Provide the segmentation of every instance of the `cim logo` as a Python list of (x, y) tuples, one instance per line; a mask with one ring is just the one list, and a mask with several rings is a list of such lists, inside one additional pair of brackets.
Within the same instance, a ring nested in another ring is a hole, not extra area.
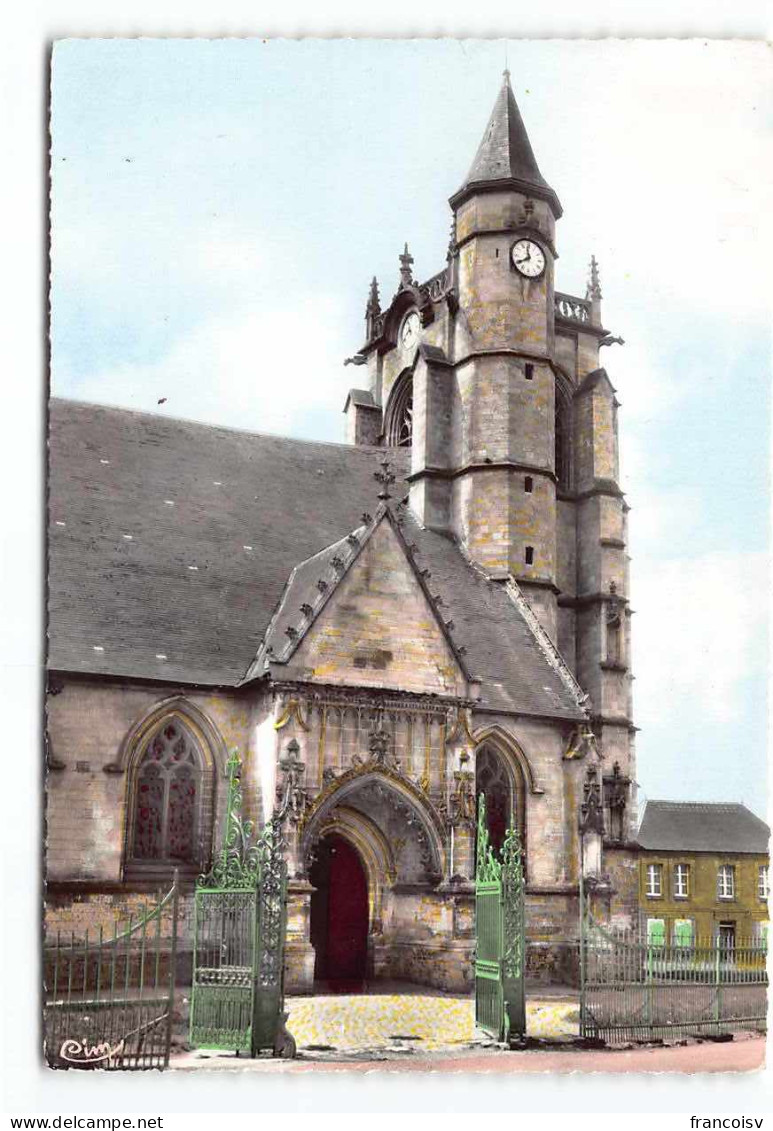
[(104, 1063), (112, 1067), (114, 1060), (124, 1051), (125, 1038), (121, 1039), (116, 1045), (112, 1046), (106, 1041), (90, 1046), (85, 1038), (81, 1041), (69, 1038), (62, 1043), (60, 1050), (60, 1058), (73, 1064), (93, 1064)]

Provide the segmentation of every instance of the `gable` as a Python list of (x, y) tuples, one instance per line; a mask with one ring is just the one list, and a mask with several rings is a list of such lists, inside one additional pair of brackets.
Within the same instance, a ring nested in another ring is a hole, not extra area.
[(401, 543), (389, 521), (379, 523), (293, 655), (294, 672), (300, 677), (322, 682), (388, 687), (419, 693), (459, 696), (467, 694), (466, 680)]

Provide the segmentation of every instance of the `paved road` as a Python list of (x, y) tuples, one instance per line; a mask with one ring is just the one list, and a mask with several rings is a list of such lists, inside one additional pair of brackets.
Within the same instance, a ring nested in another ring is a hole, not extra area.
[(765, 1063), (765, 1040), (761, 1036), (724, 1043), (705, 1043), (669, 1048), (660, 1047), (623, 1050), (537, 1050), (507, 1052), (498, 1050), (465, 1051), (427, 1056), (410, 1055), (402, 1059), (349, 1059), (341, 1061), (299, 1059), (294, 1061), (262, 1059), (251, 1061), (228, 1056), (188, 1053), (173, 1058), (171, 1067), (178, 1070), (205, 1069), (290, 1073), (325, 1072), (419, 1072), (566, 1073), (579, 1071), (612, 1073), (639, 1072), (743, 1072), (757, 1070)]

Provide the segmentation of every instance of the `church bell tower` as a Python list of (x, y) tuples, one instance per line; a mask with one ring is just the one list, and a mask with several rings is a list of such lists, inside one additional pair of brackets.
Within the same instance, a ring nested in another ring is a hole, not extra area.
[(554, 326), (555, 227), (562, 210), (557, 197), (540, 172), (506, 73), (475, 159), (461, 188), (451, 198), (459, 308), (453, 338), (458, 390), (452, 406), (455, 474), (448, 484), (448, 524), (475, 560), (494, 578), (513, 576), (555, 640), (556, 628), (556, 524)]
[[(444, 269), (419, 283), (407, 245), (401, 254), (397, 290), (382, 310), (376, 279), (371, 284), (366, 311), (366, 341), (351, 361), (368, 369), (367, 387), (351, 390), (346, 406), (349, 442), (410, 447), (409, 502), (424, 527), (448, 535), (493, 582), (507, 585), (589, 696), (592, 726), (608, 767), (618, 767), (604, 794), (628, 787), (633, 775), (627, 533), (627, 505), (619, 485), (617, 396), (599, 361), (600, 348), (619, 341), (602, 326), (599, 269), (594, 258), (584, 297), (555, 290), (556, 223), (563, 213), (557, 195), (541, 174), (506, 72), (489, 121), (464, 183), (451, 197), (452, 233)], [(625, 820), (631, 829), (636, 818), (630, 805)]]

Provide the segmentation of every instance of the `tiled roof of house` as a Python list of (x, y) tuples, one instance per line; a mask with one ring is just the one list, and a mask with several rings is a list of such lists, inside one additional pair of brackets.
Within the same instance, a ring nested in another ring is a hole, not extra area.
[[(318, 574), (317, 566), (302, 566), (315, 555), (331, 558), (334, 545), (363, 524), (363, 512), (376, 512), (378, 486), (372, 477), (385, 450), (287, 439), (77, 402), (53, 400), (50, 413), (49, 667), (58, 670), (160, 680), (174, 683), (237, 686), (255, 660), (293, 569)], [(584, 717), (571, 685), (551, 663), (507, 591), (471, 565), (451, 539), (422, 529), (406, 509), (404, 536), (416, 544), (418, 566), (432, 571), (431, 591), (441, 594), (455, 624), (454, 641), (465, 649), (466, 666), (482, 683), (483, 703), (503, 710), (573, 719)], [(393, 492), (399, 498), (409, 461), (408, 448), (388, 452), (398, 479)]]
[(665, 801), (648, 801), (643, 814), (637, 839), (642, 848), (659, 851), (682, 851), (740, 853), (767, 853), (771, 829), (742, 803), (708, 803)]

